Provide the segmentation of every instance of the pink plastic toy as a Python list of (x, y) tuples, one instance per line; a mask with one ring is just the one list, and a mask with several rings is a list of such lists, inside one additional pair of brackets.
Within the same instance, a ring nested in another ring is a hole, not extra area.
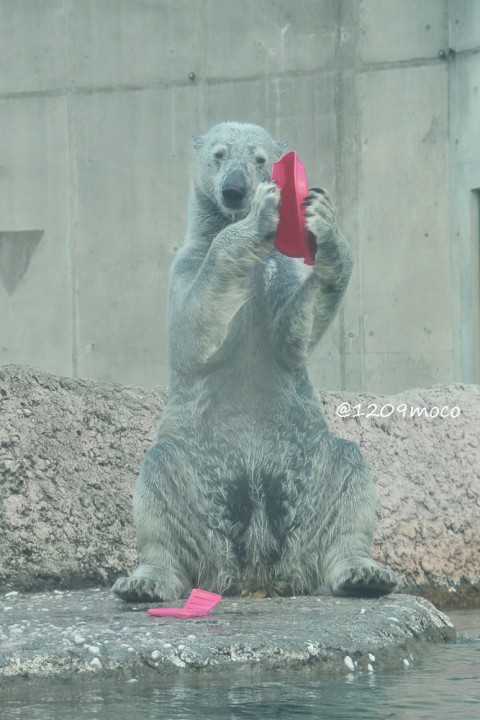
[(308, 186), (305, 168), (294, 150), (286, 154), (272, 166), (272, 179), (276, 181), (281, 193), (281, 199), (279, 213), (280, 217), (274, 244), (280, 252), (290, 257), (303, 258), (306, 264), (313, 265), (316, 251), (316, 243), (313, 234), (309, 232), (305, 225), (304, 208), (301, 206), (308, 194)]
[(219, 602), (223, 596), (198, 589), (193, 589), (184, 607), (182, 608), (156, 608), (147, 610), (147, 614), (154, 616), (170, 616), (182, 618), (188, 618), (201, 617), (207, 615)]

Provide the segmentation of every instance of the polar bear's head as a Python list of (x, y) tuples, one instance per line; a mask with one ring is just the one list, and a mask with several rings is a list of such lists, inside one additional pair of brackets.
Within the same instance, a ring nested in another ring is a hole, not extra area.
[(286, 143), (274, 141), (262, 127), (256, 125), (234, 122), (223, 122), (213, 127), (206, 135), (193, 137), (192, 141), (196, 155), (196, 170), (194, 174), (194, 184), (198, 199), (205, 206), (209, 207), (210, 213), (214, 210), (235, 221), (244, 217), (248, 214), (253, 196), (258, 184), (271, 178), (272, 163), (280, 157), (286, 147)]

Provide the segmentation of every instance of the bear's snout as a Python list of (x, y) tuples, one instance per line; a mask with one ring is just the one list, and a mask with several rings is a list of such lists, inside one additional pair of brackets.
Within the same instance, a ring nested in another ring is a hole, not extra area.
[(229, 173), (223, 182), (221, 189), (223, 202), (225, 206), (231, 209), (236, 209), (240, 208), (247, 194), (247, 182), (246, 177), (241, 170), (236, 169)]

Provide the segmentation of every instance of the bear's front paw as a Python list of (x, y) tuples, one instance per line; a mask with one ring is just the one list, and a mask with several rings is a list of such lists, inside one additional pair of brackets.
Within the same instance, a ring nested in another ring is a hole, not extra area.
[(318, 243), (321, 243), (331, 232), (336, 230), (336, 209), (329, 196), (327, 191), (319, 188), (311, 188), (307, 197), (304, 202), (305, 210), (306, 225), (309, 231), (313, 233)]
[(261, 242), (272, 241), (275, 236), (279, 220), (279, 216), (278, 212), (280, 200), (280, 192), (274, 182), (267, 181), (259, 184), (256, 190), (252, 203), (250, 213), (250, 218), (255, 225), (259, 238)]
[(315, 272), (326, 282), (332, 283), (340, 287), (345, 287), (351, 274), (352, 266), (351, 250), (349, 244), (338, 228), (336, 222), (336, 210), (327, 192), (323, 189), (311, 188), (304, 203), (307, 229), (314, 235), (318, 250), (315, 260)]

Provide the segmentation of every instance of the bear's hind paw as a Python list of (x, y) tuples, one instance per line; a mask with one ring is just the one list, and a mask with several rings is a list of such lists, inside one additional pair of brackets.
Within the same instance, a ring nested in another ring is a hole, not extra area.
[(162, 601), (175, 599), (178, 595), (167, 590), (164, 584), (157, 580), (146, 577), (141, 577), (132, 576), (128, 577), (122, 577), (117, 580), (112, 588), (112, 592), (118, 597), (127, 602), (143, 602)]
[(394, 573), (390, 570), (381, 568), (370, 560), (369, 562), (351, 566), (346, 568), (340, 575), (332, 586), (333, 594), (343, 596), (370, 597), (377, 597), (394, 592), (398, 587), (398, 581)]

